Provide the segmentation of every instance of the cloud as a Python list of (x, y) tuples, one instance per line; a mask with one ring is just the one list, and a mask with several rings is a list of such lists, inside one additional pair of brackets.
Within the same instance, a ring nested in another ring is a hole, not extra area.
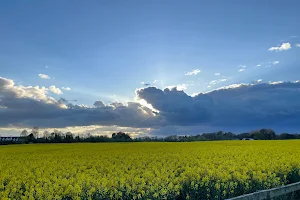
[[(115, 102), (110, 105), (101, 106), (100, 101), (95, 102), (95, 107), (68, 103), (68, 101), (64, 99), (57, 100), (47, 95), (48, 91), (59, 93), (55, 86), (48, 88), (36, 86), (30, 86), (26, 87), (21, 85), (15, 85), (13, 80), (5, 78), (0, 78), (0, 127), (6, 127), (12, 125), (19, 127), (30, 127), (36, 125), (47, 128), (56, 128), (70, 126), (77, 126), (100, 125), (111, 126), (115, 125), (125, 127), (150, 127), (161, 123), (158, 122), (154, 123), (153, 114), (152, 110), (135, 102), (129, 102), (125, 105)], [(159, 117), (154, 119), (159, 121)]]
[(148, 83), (142, 82), (140, 83), (144, 86), (150, 86), (150, 84)]
[(177, 88), (177, 90), (181, 91), (186, 90), (189, 85), (190, 84), (180, 84), (175, 86), (173, 85), (165, 87), (169, 89)]
[(241, 72), (245, 71), (247, 66), (245, 65), (240, 65), (237, 67), (241, 68), (237, 71), (240, 72)]
[(219, 76), (220, 74), (221, 73), (216, 73), (213, 75)]
[(143, 99), (153, 106), (153, 108), (160, 111), (156, 117), (160, 117), (162, 118), (161, 122), (165, 125), (172, 124), (176, 124), (178, 123), (182, 125), (185, 124), (192, 124), (196, 122), (194, 120), (203, 122), (207, 121), (211, 117), (209, 110), (212, 106), (212, 100), (207, 96), (200, 94), (194, 97), (188, 96), (185, 92), (176, 90), (177, 88), (160, 90), (160, 89), (153, 87), (148, 88), (142, 89), (137, 91), (137, 96), (142, 99)]
[(153, 84), (156, 84), (158, 81), (159, 80), (155, 80), (154, 79)]
[(227, 78), (224, 78), (219, 80), (220, 82), (224, 82), (228, 80)]
[[(41, 101), (50, 104), (55, 102), (55, 99), (47, 96), (47, 91), (48, 89), (44, 87), (34, 86), (21, 86), (23, 85), (16, 86), (14, 81), (6, 78), (0, 77), (0, 103), (6, 101), (4, 100), (23, 99), (33, 99), (37, 101)], [(9, 102), (7, 103), (13, 103), (13, 101)]]
[(62, 87), (62, 90), (70, 91), (72, 89), (69, 87)]
[(188, 84), (180, 84), (176, 86), (178, 90), (186, 90), (188, 86)]
[(275, 85), (284, 83), (284, 81), (276, 81), (274, 82), (270, 81), (269, 84), (271, 85)]
[(99, 108), (100, 107), (105, 107), (105, 104), (101, 101), (95, 101), (93, 105), (94, 105), (94, 106)]
[[(270, 82), (272, 83), (249, 84), (237, 84), (221, 89), (204, 94), (200, 94), (194, 97), (191, 97), (182, 92), (174, 90), (166, 90), (162, 91), (157, 89), (151, 88), (138, 93), (140, 97), (145, 99), (149, 103), (156, 109), (161, 111), (163, 116), (168, 116), (168, 120), (179, 122), (181, 120), (176, 118), (183, 115), (189, 115), (182, 117), (183, 123), (175, 123), (174, 125), (192, 124), (205, 125), (224, 127), (238, 126), (251, 127), (261, 127), (266, 126), (279, 127), (277, 123), (282, 124), (290, 124), (297, 128), (297, 120), (300, 115), (300, 105), (297, 103), (300, 99), (300, 82)], [(177, 111), (182, 114), (176, 114)], [(207, 119), (209, 122), (203, 122)], [(197, 114), (201, 113), (201, 117)], [(291, 98), (293, 99), (290, 105)]]
[(214, 85), (219, 83), (228, 81), (228, 80), (232, 78), (230, 77), (226, 77), (224, 75), (222, 79), (213, 80), (208, 83), (210, 85), (208, 86)]
[[(238, 130), (242, 131), (265, 127), (270, 128), (286, 128), (286, 131), (293, 131), (298, 130), (298, 124), (300, 116), (300, 81), (292, 82), (284, 82), (280, 81), (265, 83), (261, 83), (258, 79), (259, 84), (255, 83), (249, 84), (235, 84), (224, 87), (205, 93), (200, 93), (190, 96), (183, 91), (180, 91), (176, 88), (162, 90), (155, 87), (149, 87), (140, 89), (136, 91), (136, 98), (141, 101), (124, 103), (114, 102), (109, 105), (105, 105), (102, 101), (98, 100), (91, 106), (69, 103), (67, 99), (62, 99), (57, 100), (49, 96), (50, 89), (44, 87), (16, 85), (13, 80), (5, 78), (0, 78), (0, 128), (17, 127), (31, 127), (36, 125), (42, 128), (61, 128), (87, 126), (107, 126), (130, 127), (134, 129), (146, 130), (151, 129), (150, 134), (165, 134), (160, 131), (169, 130), (167, 134), (171, 133), (172, 129), (176, 133), (187, 131), (190, 133), (195, 133), (218, 129), (227, 130)], [(152, 109), (145, 104), (151, 105)]]
[(51, 77), (45, 74), (38, 74), (39, 77), (43, 79), (51, 79)]
[(209, 82), (209, 85), (214, 85), (218, 83), (218, 80), (213, 80)]
[(300, 47), (300, 44), (296, 44), (296, 47)]
[(48, 69), (49, 68), (47, 65), (44, 67)]
[(281, 62), (277, 61), (271, 61), (273, 62), (269, 62), (268, 65), (265, 66), (265, 68), (269, 68), (275, 65), (277, 65)]
[(54, 85), (53, 85), (49, 87), (49, 89), (52, 93), (57, 94), (63, 94), (63, 92), (58, 88)]
[(259, 64), (255, 66), (260, 67), (263, 65)]
[(279, 46), (273, 47), (271, 47), (267, 50), (272, 51), (283, 51), (291, 49), (291, 45), (288, 41), (287, 43), (283, 43)]
[(192, 71), (186, 73), (185, 75), (196, 75), (201, 72), (199, 69), (196, 69)]

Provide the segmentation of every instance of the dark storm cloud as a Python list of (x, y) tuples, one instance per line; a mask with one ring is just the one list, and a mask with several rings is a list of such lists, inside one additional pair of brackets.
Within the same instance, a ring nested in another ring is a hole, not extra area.
[(105, 107), (105, 104), (101, 101), (96, 101), (96, 103), (95, 101), (93, 105), (96, 107)]
[(174, 89), (170, 90), (166, 89), (163, 91), (152, 87), (139, 90), (137, 94), (140, 98), (144, 99), (156, 109), (161, 111), (161, 115), (165, 117), (170, 124), (175, 125), (195, 125), (219, 127), (246, 127), (251, 129), (251, 127), (270, 127), (284, 125), (288, 124), (295, 127), (297, 126), (297, 122), (300, 118), (300, 82), (285, 82), (281, 83), (243, 85), (239, 85), (233, 88), (229, 87), (225, 89), (217, 90), (204, 94), (200, 94), (194, 97), (189, 96), (182, 91), (178, 91)]
[(168, 124), (183, 125), (190, 125), (200, 123), (204, 123), (210, 121), (212, 112), (213, 104), (213, 100), (209, 96), (205, 95), (198, 95), (197, 98), (189, 96), (184, 92), (176, 90), (176, 88), (170, 89), (161, 90), (157, 88), (153, 87), (149, 87), (137, 91), (137, 96), (140, 98), (145, 100), (155, 108), (155, 109), (160, 111), (159, 115), (165, 118)]
[(283, 83), (269, 84), (243, 85), (237, 88), (233, 88), (214, 91), (208, 94), (213, 99), (215, 104), (214, 111), (214, 124), (225, 126), (227, 125), (238, 126), (256, 125), (265, 126), (272, 126), (290, 122), (300, 118), (300, 82), (285, 82)]
[(56, 100), (48, 96), (47, 88), (43, 87), (28, 87), (15, 85), (11, 79), (0, 78), (0, 126), (5, 127), (10, 125), (21, 126), (31, 126), (36, 125), (42, 127), (52, 127), (57, 128), (61, 127), (74, 126), (103, 125), (109, 126), (114, 125), (125, 127), (150, 127), (156, 129), (163, 128), (160, 130), (174, 130), (173, 126), (177, 130), (181, 130), (177, 127), (196, 127), (188, 130), (185, 128), (181, 129), (193, 133), (209, 130), (213, 127), (218, 127), (226, 129), (252, 128), (285, 126), (296, 129), (298, 125), (300, 117), (300, 82), (290, 82), (267, 84), (238, 85), (235, 87), (229, 87), (192, 97), (181, 91), (177, 91), (176, 88), (163, 90), (153, 87), (144, 88), (136, 91), (137, 97), (152, 105), (155, 111), (136, 102), (129, 102), (126, 104), (116, 102), (106, 105), (101, 101), (96, 101), (93, 107), (89, 107), (70, 103), (65, 99)]

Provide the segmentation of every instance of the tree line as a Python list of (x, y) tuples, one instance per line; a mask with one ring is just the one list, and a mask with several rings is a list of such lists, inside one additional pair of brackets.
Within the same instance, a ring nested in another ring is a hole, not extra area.
[(29, 133), (26, 129), (22, 131), (18, 142), (10, 141), (0, 141), (0, 144), (15, 143), (64, 143), (87, 142), (181, 142), (204, 141), (229, 140), (241, 140), (245, 138), (251, 138), (255, 140), (277, 140), (296, 139), (300, 139), (300, 134), (295, 134), (285, 133), (277, 134), (271, 129), (263, 129), (252, 131), (247, 133), (243, 133), (235, 134), (231, 132), (227, 132), (221, 131), (210, 133), (204, 133), (196, 135), (182, 135), (184, 136), (173, 135), (165, 137), (138, 137), (133, 139), (130, 135), (123, 132), (114, 133), (109, 137), (105, 135), (93, 135), (89, 133), (86, 134), (76, 135), (71, 132), (62, 132), (57, 130), (53, 130), (52, 132), (47, 131), (41, 132), (36, 125)]
[(109, 137), (105, 135), (91, 135), (90, 133), (78, 135), (76, 135), (71, 132), (67, 132), (63, 133), (62, 131), (54, 130), (51, 132), (47, 131), (47, 130), (40, 134), (39, 127), (35, 126), (30, 133), (27, 130), (23, 130), (20, 135), (20, 140), (24, 143), (63, 143), (84, 142), (125, 142), (132, 141), (132, 139), (129, 134), (123, 133), (124, 132), (113, 133), (111, 137)]

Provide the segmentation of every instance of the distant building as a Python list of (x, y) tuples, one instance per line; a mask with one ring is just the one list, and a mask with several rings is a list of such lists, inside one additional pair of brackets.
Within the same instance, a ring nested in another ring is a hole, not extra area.
[(244, 138), (241, 140), (255, 140), (252, 138)]

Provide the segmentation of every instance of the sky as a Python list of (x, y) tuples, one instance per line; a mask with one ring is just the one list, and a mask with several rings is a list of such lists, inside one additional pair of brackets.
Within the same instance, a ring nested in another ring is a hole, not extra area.
[(197, 134), (205, 132), (222, 130), (236, 132), (250, 131), (260, 128), (272, 128), (279, 132), (300, 132), (298, 122), (300, 118), (300, 85), (299, 81), (300, 63), (300, 4), (299, 0), (249, 1), (232, 0), (192, 1), (165, 0), (125, 1), (49, 1), (26, 1), (6, 0), (0, 2), (0, 135), (18, 135), (21, 130), (39, 126), (42, 130), (55, 129), (77, 133), (110, 134), (115, 131), (125, 131), (134, 136), (163, 136), (175, 134)]

